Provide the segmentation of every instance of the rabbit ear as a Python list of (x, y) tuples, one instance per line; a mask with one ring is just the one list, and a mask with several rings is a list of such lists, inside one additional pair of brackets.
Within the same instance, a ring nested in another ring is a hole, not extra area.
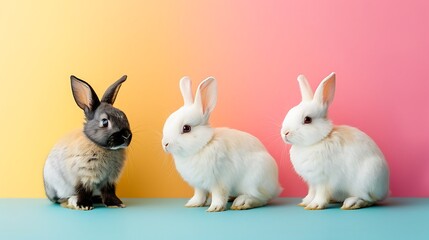
[(80, 108), (83, 109), (87, 117), (90, 117), (92, 112), (96, 111), (95, 110), (100, 104), (98, 97), (92, 87), (86, 82), (72, 75), (70, 78), (71, 79), (71, 83), (72, 91), (75, 101)]
[(313, 100), (325, 106), (329, 106), (331, 103), (334, 97), (335, 89), (335, 81), (336, 77), (334, 72), (328, 76), (321, 82), (316, 90)]
[(302, 101), (311, 101), (313, 98), (313, 92), (310, 85), (309, 84), (307, 78), (303, 75), (299, 75), (297, 79), (299, 83), (302, 99)]
[(217, 82), (215, 78), (213, 77), (209, 77), (200, 83), (197, 90), (194, 103), (197, 107), (198, 108), (202, 110), (203, 115), (207, 118), (208, 118), (210, 114), (213, 110), (216, 104), (217, 100)]
[(105, 102), (113, 105), (115, 101), (120, 88), (122, 83), (127, 79), (127, 75), (125, 75), (123, 76), (109, 87), (105, 92), (101, 100), (103, 102)]
[(180, 81), (180, 90), (184, 100), (184, 105), (191, 105), (193, 102), (192, 85), (191, 80), (188, 78), (190, 77), (184, 76)]

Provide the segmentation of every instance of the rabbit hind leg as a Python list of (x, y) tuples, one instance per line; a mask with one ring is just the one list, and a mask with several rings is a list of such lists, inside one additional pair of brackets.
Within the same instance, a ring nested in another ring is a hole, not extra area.
[(233, 210), (244, 210), (262, 206), (265, 205), (266, 205), (266, 201), (262, 201), (262, 200), (256, 198), (249, 195), (239, 195), (233, 202), (231, 208)]
[(373, 203), (358, 197), (350, 197), (346, 199), (345, 200), (341, 208), (341, 209), (346, 210), (352, 210), (367, 207), (368, 207), (374, 204)]

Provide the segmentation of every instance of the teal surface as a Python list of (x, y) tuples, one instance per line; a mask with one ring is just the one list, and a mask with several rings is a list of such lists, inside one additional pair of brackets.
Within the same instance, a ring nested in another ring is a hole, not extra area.
[(230, 210), (218, 213), (205, 213), (206, 208), (184, 208), (186, 199), (123, 199), (128, 207), (123, 209), (110, 209), (98, 206), (92, 211), (80, 211), (65, 209), (44, 199), (0, 199), (0, 239), (159, 239), (305, 239), (429, 239), (429, 199), (394, 198), (386, 200), (382, 205), (364, 209), (348, 211), (340, 210), (336, 204), (323, 211), (308, 211), (296, 205), (300, 199), (280, 198), (273, 201), (271, 205), (255, 209), (243, 211), (234, 211)]

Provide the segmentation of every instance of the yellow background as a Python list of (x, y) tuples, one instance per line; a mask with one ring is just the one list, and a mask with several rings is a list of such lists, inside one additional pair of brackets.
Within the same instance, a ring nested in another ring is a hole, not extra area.
[[(273, 60), (277, 65), (266, 61), (266, 57), (279, 54), (269, 41), (279, 38), (276, 33), (266, 28), (266, 24), (257, 19), (265, 19), (271, 21), (272, 11), (279, 8), (269, 5), (254, 5), (246, 9), (245, 1), (232, 3), (228, 1), (172, 1), (168, 0), (122, 1), (105, 0), (85, 1), (24, 0), (20, 1), (0, 1), (0, 75), (1, 81), (0, 108), (2, 112), (1, 123), (0, 197), (44, 197), (42, 170), (45, 159), (53, 145), (64, 135), (73, 129), (81, 127), (84, 120), (83, 113), (76, 105), (72, 97), (69, 78), (72, 74), (90, 83), (100, 97), (108, 86), (124, 74), (129, 76), (121, 88), (114, 105), (127, 114), (134, 136), (128, 151), (127, 163), (117, 188), (119, 197), (190, 197), (193, 191), (181, 178), (176, 171), (171, 157), (163, 152), (161, 144), (163, 122), (170, 114), (183, 104), (178, 85), (180, 78), (186, 75), (192, 77), (194, 90), (199, 82), (209, 76), (215, 76), (220, 82), (217, 108), (211, 119), (213, 126), (227, 126), (247, 131), (254, 128), (253, 134), (260, 137), (268, 124), (270, 137), (262, 139), (271, 143), (271, 149), (282, 147), (279, 151), (285, 156), (284, 145), (278, 135), (278, 129), (286, 108), (282, 107), (277, 116), (264, 118), (262, 113), (268, 109), (255, 95), (262, 92), (268, 96), (263, 101), (274, 102), (272, 88), (262, 88), (266, 82), (254, 81), (262, 76), (274, 79), (271, 75), (279, 76), (278, 70), (266, 73), (264, 69), (258, 70), (262, 62), (269, 70), (280, 69), (280, 61)], [(270, 33), (267, 38), (260, 38), (261, 32)], [(304, 192), (303, 184), (297, 177), (298, 184)]]
[[(44, 197), (42, 178), (42, 170), (45, 159), (51, 148), (60, 137), (71, 130), (83, 126), (83, 113), (76, 105), (71, 94), (69, 76), (73, 74), (89, 82), (100, 96), (108, 86), (124, 74), (128, 74), (128, 80), (121, 88), (115, 106), (126, 112), (134, 132), (134, 138), (129, 151), (127, 164), (118, 187), (118, 196), (137, 197), (151, 197), (188, 196), (192, 190), (180, 179), (169, 156), (163, 153), (161, 147), (162, 125), (166, 117), (179, 106), (178, 79), (189, 72), (186, 65), (186, 52), (176, 48), (176, 39), (180, 38), (174, 30), (174, 23), (178, 16), (172, 16), (175, 1), (144, 1), (144, 5), (138, 1), (2, 1), (0, 8), (0, 67), (1, 89), (0, 100), (2, 136), (0, 142), (2, 154), (0, 164), (0, 197)], [(194, 79), (206, 77), (192, 70)]]

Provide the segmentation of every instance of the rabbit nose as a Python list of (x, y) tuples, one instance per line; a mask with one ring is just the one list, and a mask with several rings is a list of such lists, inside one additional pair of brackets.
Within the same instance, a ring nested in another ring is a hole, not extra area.
[(122, 136), (127, 139), (128, 138), (131, 136), (131, 132), (127, 129), (125, 129), (124, 131), (123, 129)]
[(162, 145), (164, 148), (168, 148), (166, 147), (169, 145), (169, 141), (168, 143), (166, 139), (162, 139)]
[(169, 142), (162, 142), (163, 148), (165, 152), (169, 152), (168, 145), (169, 147)]
[(132, 135), (131, 131), (128, 129), (124, 129), (121, 131), (121, 135), (124, 140), (130, 140), (131, 142)]

